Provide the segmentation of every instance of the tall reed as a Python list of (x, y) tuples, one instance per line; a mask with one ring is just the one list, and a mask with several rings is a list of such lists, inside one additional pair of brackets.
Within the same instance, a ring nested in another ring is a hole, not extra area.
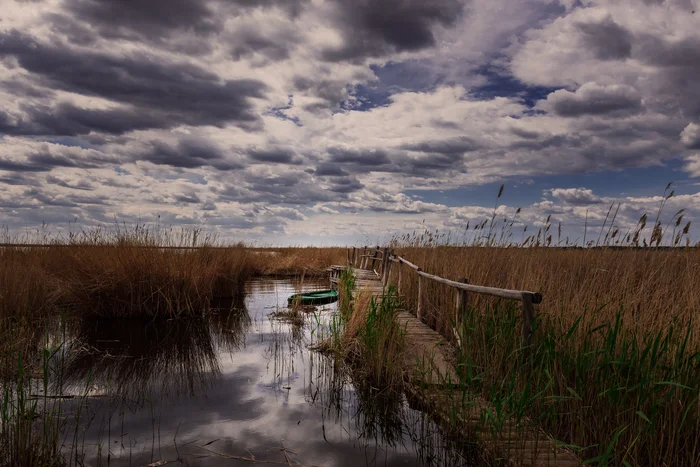
[(373, 297), (370, 293), (360, 292), (353, 297), (351, 303), (348, 299), (354, 280), (351, 274), (345, 273), (341, 278), (339, 285), (341, 300), (337, 317), (342, 324), (333, 327), (334, 334), (333, 338), (338, 350), (351, 365), (355, 376), (363, 378), (373, 387), (396, 391), (400, 391), (403, 384), (403, 366), (405, 338), (403, 330), (398, 326), (397, 315), (399, 307), (398, 297), (394, 288), (388, 289), (382, 297)]
[(529, 365), (525, 368), (518, 357), (521, 345), (519, 311), (512, 303), (497, 302), (494, 306), (468, 310), (461, 331), (461, 347), (457, 365), (468, 392), (481, 394), (494, 408), (494, 412), (519, 423), (534, 424), (579, 453), (581, 458), (594, 465), (627, 465), (652, 466), (697, 465), (700, 460), (700, 382), (697, 377), (700, 369), (700, 346), (690, 344), (691, 328), (686, 320), (676, 318), (665, 331), (643, 332), (626, 325), (620, 313), (614, 314), (606, 325), (594, 326), (584, 313), (576, 316), (572, 325), (564, 327), (561, 320), (548, 316), (539, 318)]

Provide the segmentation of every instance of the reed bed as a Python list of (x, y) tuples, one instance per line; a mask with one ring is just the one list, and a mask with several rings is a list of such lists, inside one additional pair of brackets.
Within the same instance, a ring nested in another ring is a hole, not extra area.
[[(62, 237), (52, 236), (41, 230), (13, 238), (6, 232), (0, 235), (0, 243), (15, 245), (0, 247), (0, 348), (3, 358), (2, 368), (14, 373), (15, 355), (36, 347), (37, 336), (41, 335), (47, 322), (62, 311), (114, 318), (148, 317), (153, 319), (183, 317), (206, 313), (224, 299), (235, 301), (243, 295), (242, 287), (246, 279), (254, 275), (324, 275), (329, 265), (345, 261), (347, 250), (340, 248), (249, 248), (242, 243), (226, 244), (199, 229), (178, 229), (141, 225), (131, 227), (117, 226), (109, 230), (95, 229)], [(39, 246), (18, 246), (27, 243)]]
[(10, 249), (0, 249), (0, 381), (17, 373), (18, 355), (35, 356), (37, 347), (40, 342), (50, 317), (55, 314), (54, 304), (56, 299), (55, 289), (44, 267), (46, 256), (43, 251), (22, 251)]
[[(510, 418), (534, 424), (579, 452), (580, 457), (594, 465), (629, 465), (652, 466), (696, 465), (700, 463), (700, 331), (696, 314), (700, 307), (700, 250), (694, 248), (660, 249), (582, 249), (439, 246), (394, 246), (397, 254), (420, 266), (426, 272), (454, 280), (467, 278), (471, 284), (540, 292), (544, 298), (537, 307), (532, 354), (528, 372), (521, 366), (520, 304), (469, 294), (469, 311), (463, 316), (455, 317), (455, 289), (424, 280), (423, 296), (428, 323), (457, 345), (454, 330), (457, 326), (462, 348), (456, 365), (461, 371), (468, 392), (482, 395), (495, 408), (489, 422), (499, 424)], [(418, 293), (418, 275), (404, 266), (401, 292), (409, 309), (414, 309)], [(397, 282), (396, 264), (390, 280)]]
[(398, 297), (393, 287), (381, 298), (374, 297), (367, 293), (360, 293), (353, 297), (354, 278), (351, 271), (345, 271), (340, 278), (339, 289), (339, 310), (331, 327), (332, 344), (337, 353), (350, 364), (354, 376), (382, 392), (387, 391), (400, 393), (403, 386), (403, 373), (399, 370), (403, 367), (405, 340), (403, 331), (398, 325), (396, 317), (399, 307)]
[[(39, 344), (48, 324), (64, 312), (75, 312), (84, 315), (120, 318), (143, 317), (154, 319), (200, 315), (208, 312), (223, 298), (235, 304), (242, 294), (243, 283), (250, 275), (249, 251), (240, 243), (217, 249), (211, 237), (204, 236), (197, 230), (151, 229), (139, 225), (132, 229), (119, 228), (109, 232), (96, 230), (60, 239), (43, 236), (40, 246), (22, 246), (0, 247), (0, 378), (12, 377), (16, 372), (18, 354), (22, 355), (27, 363), (34, 362)], [(3, 243), (16, 243), (28, 239), (5, 237)]]
[(250, 250), (251, 254), (249, 260), (254, 275), (279, 276), (293, 276), (320, 277), (327, 276), (327, 267), (336, 264), (347, 264), (347, 249), (339, 247), (288, 247), (286, 248), (254, 248)]
[[(396, 248), (396, 252), (429, 273), (455, 280), (465, 278), (473, 284), (518, 290), (528, 290), (541, 293), (545, 300), (536, 308), (539, 316), (549, 316), (561, 321), (562, 328), (569, 328), (581, 314), (586, 313), (586, 319), (597, 325), (609, 322), (620, 311), (625, 325), (647, 332), (658, 332), (666, 329), (674, 319), (686, 319), (694, 329), (690, 338), (693, 343), (700, 339), (700, 320), (690, 321), (700, 309), (700, 249), (690, 248), (670, 250), (636, 249), (582, 249), (570, 250), (547, 248), (499, 248), (442, 246), (429, 248)], [(430, 323), (447, 336), (451, 336), (451, 326), (454, 315), (454, 289), (425, 280), (426, 311)], [(417, 276), (404, 267), (402, 293), (411, 300), (417, 299)], [(487, 303), (490, 299), (471, 294), (469, 303), (478, 307)]]
[(215, 296), (234, 296), (247, 275), (246, 252), (242, 246), (219, 251), (204, 248), (196, 250), (166, 250), (155, 248), (144, 248), (137, 245), (124, 245), (116, 247), (72, 248), (58, 251), (54, 259), (63, 265), (64, 272), (56, 278), (59, 303), (84, 313), (115, 317), (144, 316), (173, 318), (182, 315), (201, 314), (208, 311)]

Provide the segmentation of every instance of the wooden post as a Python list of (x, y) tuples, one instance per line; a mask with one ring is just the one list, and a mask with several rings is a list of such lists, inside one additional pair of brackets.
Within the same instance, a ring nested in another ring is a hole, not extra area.
[(532, 338), (534, 314), (533, 297), (531, 293), (522, 293), (522, 339), (524, 362), (528, 361), (531, 353)]
[(387, 270), (385, 274), (384, 283), (385, 287), (389, 285), (390, 278), (392, 267), (393, 269), (393, 262), (387, 260)]
[[(454, 333), (458, 344), (461, 348), (461, 341), (462, 319), (466, 311), (467, 305), (468, 296), (468, 292), (464, 290), (458, 289), (456, 295), (455, 312)], [(457, 281), (466, 284), (470, 283), (466, 278), (461, 278)]]
[(402, 262), (398, 262), (398, 271), (397, 290), (398, 294), (401, 295), (402, 291), (402, 271), (403, 269)]
[(385, 247), (382, 252), (381, 274), (381, 278), (382, 284), (384, 287), (386, 284), (386, 275), (388, 268), (389, 261), (388, 257), (387, 248)]
[(348, 268), (351, 267), (351, 251), (349, 248), (347, 251), (347, 266)]
[(369, 269), (372, 271), (374, 270), (375, 262), (377, 257), (379, 253), (379, 246), (377, 246), (375, 250), (374, 254), (372, 258), (371, 264)]
[(363, 247), (361, 256), (360, 261), (360, 269), (365, 269), (367, 260), (366, 254), (367, 256), (367, 247)]
[(423, 283), (422, 285), (423, 278), (419, 274), (418, 279), (418, 293), (417, 310), (416, 314), (418, 319), (422, 322), (424, 313), (423, 296)]

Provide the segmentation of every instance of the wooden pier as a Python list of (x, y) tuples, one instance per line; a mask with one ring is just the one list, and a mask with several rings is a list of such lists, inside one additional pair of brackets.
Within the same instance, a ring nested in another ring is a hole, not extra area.
[[(476, 439), (484, 451), (486, 458), (505, 464), (515, 466), (541, 467), (558, 466), (567, 467), (580, 466), (581, 462), (572, 451), (561, 447), (544, 433), (530, 426), (521, 426), (507, 419), (496, 433), (483, 422), (484, 416), (492, 410), (487, 401), (475, 394), (465, 401), (462, 390), (452, 390), (461, 383), (454, 365), (456, 349), (440, 334), (423, 323), (420, 287), (415, 314), (405, 310), (399, 311), (396, 318), (399, 326), (404, 330), (407, 344), (404, 356), (405, 391), (410, 402), (422, 409), (438, 422), (452, 429), (457, 428), (459, 433), (467, 439)], [(472, 285), (462, 281), (451, 281), (425, 272), (411, 262), (384, 249), (377, 248), (349, 249), (347, 265), (337, 265), (329, 268), (331, 284), (336, 287), (344, 270), (352, 269), (355, 280), (355, 293), (369, 293), (376, 297), (384, 295), (389, 285), (392, 267), (398, 267), (398, 280), (396, 285), (400, 293), (404, 265), (419, 275), (419, 283), (430, 279), (456, 288), (455, 309), (457, 323), (466, 305), (466, 292), (492, 295), (522, 302), (523, 318), (522, 334), (525, 357), (531, 344), (534, 305), (541, 302), (542, 296), (536, 292), (508, 290)]]

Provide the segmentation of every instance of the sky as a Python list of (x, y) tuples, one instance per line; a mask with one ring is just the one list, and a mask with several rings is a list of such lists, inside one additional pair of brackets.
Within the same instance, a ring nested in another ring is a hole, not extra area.
[(460, 232), (490, 217), (515, 219), (515, 229), (538, 229), (549, 219), (572, 241), (580, 240), (585, 226), (600, 230), (611, 204), (620, 205), (614, 228), (632, 229), (646, 211), (653, 219), (670, 181), (675, 192), (664, 207), (665, 224), (682, 208), (683, 222), (700, 222), (700, 16), (697, 0), (0, 0), (0, 226), (12, 233), (43, 227), (54, 232), (143, 223), (206, 229), (220, 237), (264, 245), (361, 245), (416, 231)]

